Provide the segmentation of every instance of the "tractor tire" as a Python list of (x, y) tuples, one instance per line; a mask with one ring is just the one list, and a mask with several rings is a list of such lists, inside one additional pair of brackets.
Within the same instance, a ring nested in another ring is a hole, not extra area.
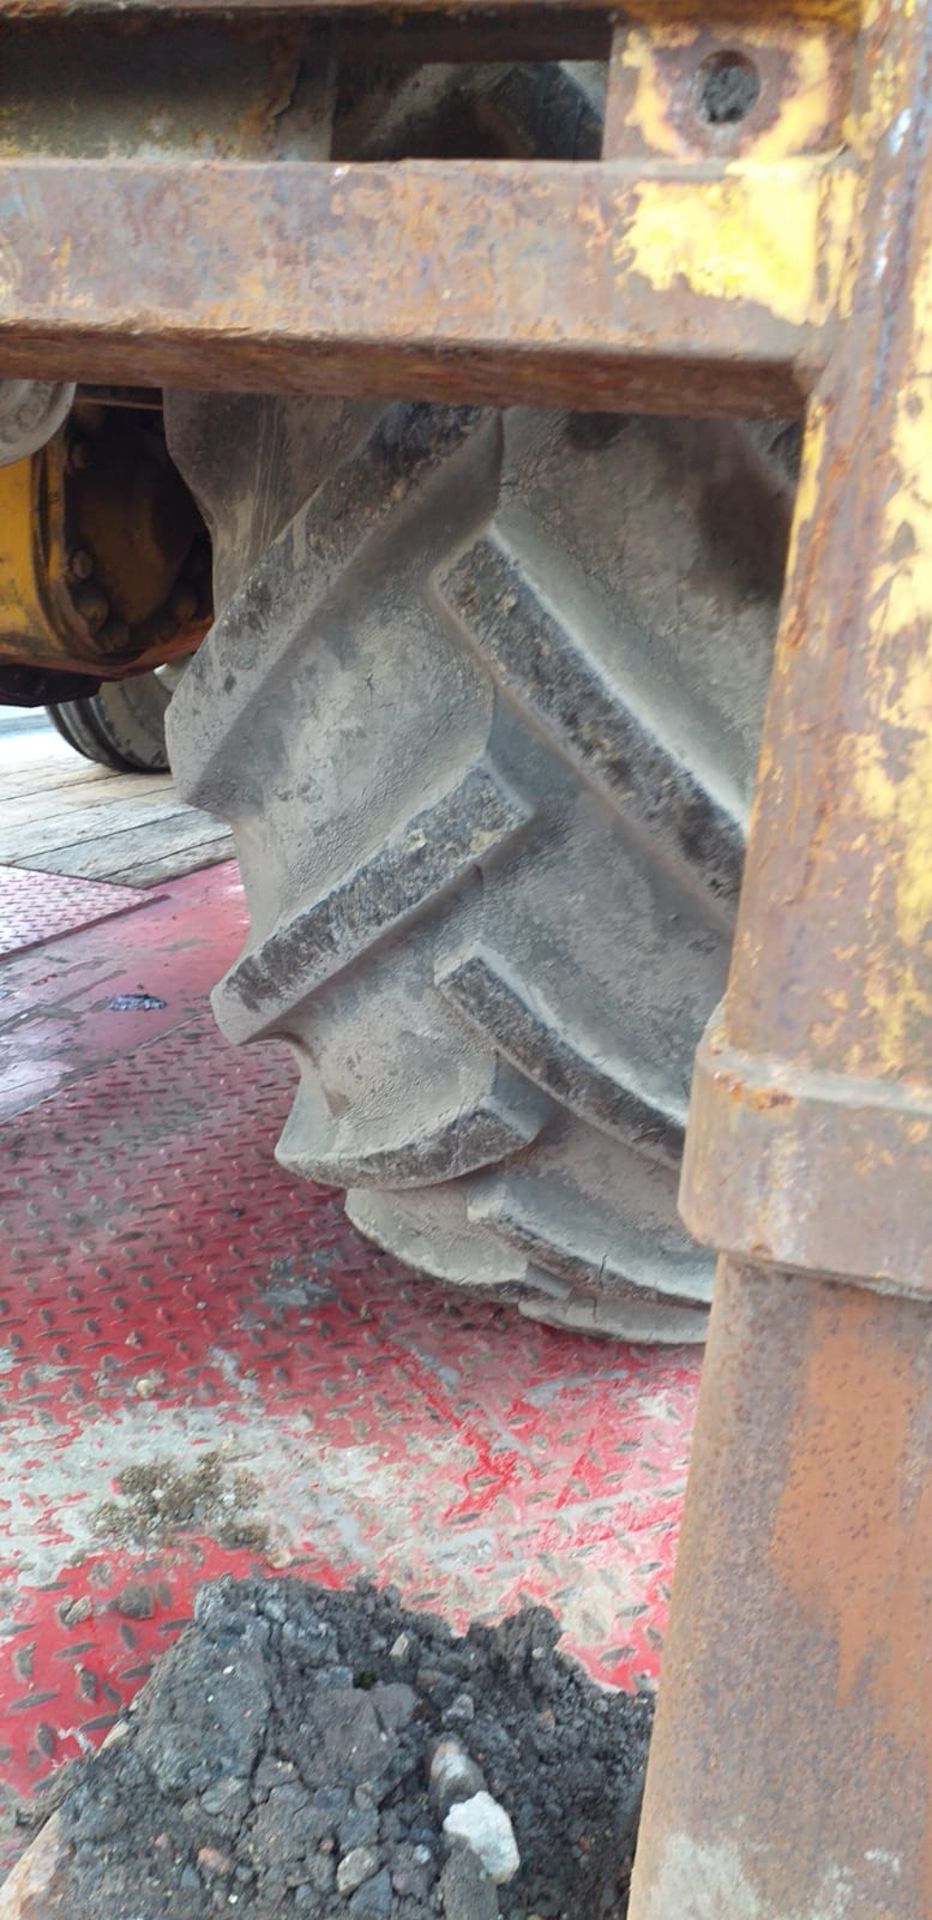
[[(277, 1154), (284, 1165), (347, 1193), (347, 1212), (363, 1232), (417, 1270), (515, 1304), (534, 1319), (640, 1340), (691, 1341), (704, 1336), (713, 1265), (678, 1223), (676, 1193), (694, 1048), (725, 981), (792, 506), (792, 440), (786, 428), (625, 416), (172, 393), (165, 397), (168, 443), (212, 531), (217, 621), (180, 685), (168, 723), (172, 766), (184, 797), (231, 823), (252, 919), (248, 946), (213, 995), (220, 1027), (235, 1042), (285, 1036), (299, 1065), (299, 1087)], [(369, 113), (366, 157), (436, 153), (453, 124), (461, 153), (472, 151), (463, 102), (481, 94), (481, 132), (502, 150), (571, 155), (598, 145), (598, 73), (545, 67), (411, 83)], [(356, 155), (370, 98), (364, 85), (349, 100), (334, 151)]]
[(427, 1274), (510, 1299), (535, 1318), (640, 1339), (679, 1341), (702, 1338), (713, 1269), (677, 1222), (676, 1191), (693, 1049), (725, 980), (793, 492), (774, 434), (741, 425), (421, 406), (374, 409), (282, 400), (179, 400), (173, 410), (173, 444), (214, 533), (220, 615), (180, 686), (170, 717), (171, 759), (183, 796), (232, 824), (251, 913), (250, 943), (213, 996), (220, 1027), (236, 1042), (286, 1036), (300, 1065), (300, 1084), (278, 1157), (316, 1182), (346, 1187), (349, 1216), (382, 1246)]
[(174, 669), (165, 669), (118, 682), (103, 683), (96, 694), (45, 708), (59, 734), (77, 751), (93, 762), (120, 772), (164, 773), (169, 765), (165, 734), (165, 721), (175, 682)]

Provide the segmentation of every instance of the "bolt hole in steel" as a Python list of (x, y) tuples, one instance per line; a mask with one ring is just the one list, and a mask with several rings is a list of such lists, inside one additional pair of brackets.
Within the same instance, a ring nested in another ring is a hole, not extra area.
[(752, 61), (743, 54), (732, 49), (710, 55), (701, 65), (698, 76), (698, 111), (701, 119), (710, 126), (733, 126), (744, 120), (756, 104), (760, 91), (760, 76)]

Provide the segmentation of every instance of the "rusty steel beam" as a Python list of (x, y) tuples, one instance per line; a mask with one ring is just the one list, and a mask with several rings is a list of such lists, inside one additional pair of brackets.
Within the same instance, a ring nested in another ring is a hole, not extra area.
[[(765, 14), (771, 20), (789, 19), (829, 22), (849, 30), (855, 29), (868, 8), (865, 0), (765, 0), (689, 0), (595, 0), (456, 0), (456, 15), (509, 14), (518, 21), (531, 14), (570, 15), (576, 12), (605, 12), (618, 22), (651, 22), (665, 24), (711, 18), (742, 25)], [(220, 13), (226, 16), (254, 16), (281, 13), (337, 18), (353, 14), (374, 19), (380, 15), (441, 17), (448, 10), (440, 0), (0, 0), (0, 17), (66, 16), (108, 12), (139, 16), (146, 14)]]
[(719, 1268), (630, 1915), (635, 1920), (912, 1920), (932, 1913), (932, 1319), (932, 523), (932, 5), (879, 10), (859, 67), (860, 141), (874, 150), (858, 224), (859, 258), (843, 306), (837, 349), (810, 409), (786, 598), (776, 654), (740, 914), (726, 1001), (701, 1050), (690, 1115), (681, 1207), (694, 1233), (730, 1251)]
[(932, 1352), (925, 1304), (725, 1260), (717, 1278), (693, 1450), (687, 1513), (678, 1549), (673, 1615), (667, 1636), (629, 1920), (925, 1920), (931, 1906), (928, 1772), (932, 1705), (929, 1580), (932, 1567), (932, 1495), (927, 1468), (932, 1395)]
[(349, 391), (412, 397), (749, 413), (797, 413), (825, 361), (857, 177), (851, 166), (802, 155), (762, 165), (476, 162), (203, 164), (28, 161), (0, 164), (0, 374), (80, 371), (84, 379), (284, 391)]

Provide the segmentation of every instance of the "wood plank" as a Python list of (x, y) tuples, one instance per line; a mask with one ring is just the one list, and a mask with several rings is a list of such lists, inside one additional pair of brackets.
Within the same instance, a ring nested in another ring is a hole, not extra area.
[(30, 854), (52, 852), (57, 848), (117, 831), (125, 831), (186, 811), (170, 781), (161, 781), (157, 788), (139, 794), (115, 795), (92, 805), (64, 809), (55, 805), (55, 796), (38, 796), (34, 804), (22, 801), (0, 804), (0, 864), (28, 864)]
[(126, 869), (114, 873), (109, 877), (120, 884), (135, 887), (152, 887), (164, 882), (236, 858), (232, 835), (223, 829), (215, 839), (181, 849), (175, 848), (158, 857), (146, 856)]
[(25, 730), (0, 719), (0, 864), (93, 879), (112, 879), (121, 884), (151, 886), (230, 858), (234, 849), (226, 826), (182, 803), (169, 774), (120, 773), (83, 759), (50, 731)]
[[(196, 865), (213, 863), (207, 857), (183, 868), (177, 861), (198, 849), (218, 859), (229, 857), (230, 837), (227, 827), (195, 809), (181, 808), (166, 818), (97, 836), (91, 841), (80, 840), (16, 863), (36, 870), (69, 874), (81, 877), (114, 880), (124, 884), (142, 884), (129, 876), (152, 870), (159, 879), (171, 872), (192, 871)], [(175, 864), (165, 865), (174, 858)]]
[(65, 748), (66, 757), (61, 761), (51, 758), (4, 767), (0, 758), (0, 790), (5, 798), (57, 790), (63, 791), (75, 786), (94, 784), (102, 786), (119, 779), (148, 777), (120, 775), (109, 769), (103, 768), (79, 756), (73, 751)]

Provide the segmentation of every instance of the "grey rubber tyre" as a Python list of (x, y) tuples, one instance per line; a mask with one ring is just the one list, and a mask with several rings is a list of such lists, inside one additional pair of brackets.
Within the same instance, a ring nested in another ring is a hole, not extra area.
[[(278, 1156), (314, 1180), (347, 1188), (347, 1212), (365, 1233), (415, 1267), (557, 1323), (644, 1339), (702, 1338), (713, 1269), (677, 1221), (676, 1191), (693, 1049), (725, 979), (792, 501), (785, 432), (727, 423), (174, 394), (165, 397), (169, 443), (213, 533), (217, 621), (177, 693), (168, 725), (173, 769), (186, 797), (232, 824), (252, 918), (248, 947), (214, 994), (219, 1024), (237, 1042), (284, 1034), (299, 1063), (300, 1083)], [(600, 71), (546, 67), (418, 73), (384, 95), (369, 80), (345, 91), (331, 149), (341, 158), (486, 150), (574, 155), (599, 150)]]
[(236, 1041), (286, 1035), (300, 1064), (300, 1086), (278, 1155), (316, 1181), (348, 1187), (347, 1210), (362, 1230), (420, 1270), (510, 1298), (535, 1317), (645, 1339), (701, 1338), (712, 1266), (677, 1223), (676, 1188), (693, 1047), (724, 982), (787, 534), (792, 485), (769, 433), (739, 425), (406, 406), (378, 411), (318, 402), (178, 399), (171, 407), (172, 443), (214, 531), (219, 618), (180, 687), (169, 722), (173, 765), (184, 796), (233, 825), (251, 912), (250, 944), (214, 994), (219, 1024)]
[(165, 720), (175, 681), (167, 670), (102, 685), (96, 694), (47, 707), (46, 711), (60, 734), (81, 754), (95, 762), (118, 771), (165, 772), (169, 764), (165, 736)]

